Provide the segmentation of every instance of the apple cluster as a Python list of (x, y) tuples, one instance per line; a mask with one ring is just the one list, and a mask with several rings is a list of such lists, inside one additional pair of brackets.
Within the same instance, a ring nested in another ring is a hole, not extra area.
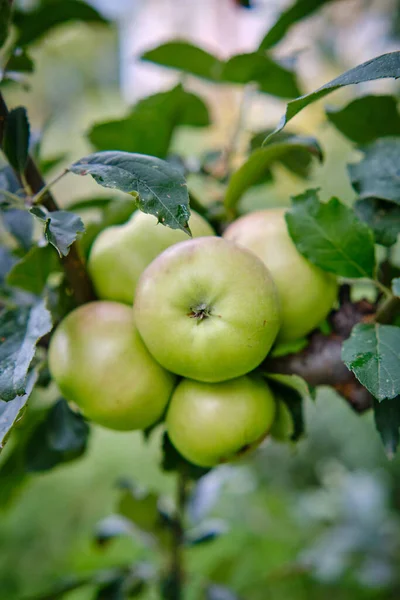
[(64, 398), (76, 405), (86, 417), (106, 427), (118, 430), (145, 429), (164, 419), (171, 442), (186, 459), (199, 466), (210, 467), (242, 454), (255, 447), (269, 434), (284, 435), (290, 420), (284, 404), (273, 393), (257, 369), (276, 343), (299, 339), (315, 328), (327, 315), (336, 299), (337, 285), (335, 278), (309, 262), (298, 252), (288, 233), (283, 209), (268, 209), (241, 217), (229, 226), (222, 237), (216, 236), (208, 222), (193, 211), (189, 223), (194, 239), (188, 240), (183, 232), (158, 225), (154, 217), (137, 211), (125, 225), (109, 228), (100, 233), (92, 247), (87, 266), (99, 300), (79, 307), (67, 315), (54, 332), (49, 349), (49, 368)]

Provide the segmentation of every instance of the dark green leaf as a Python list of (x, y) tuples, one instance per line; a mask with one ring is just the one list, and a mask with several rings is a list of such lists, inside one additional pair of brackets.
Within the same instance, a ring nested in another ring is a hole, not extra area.
[(64, 211), (59, 211), (49, 212), (42, 207), (37, 206), (32, 208), (30, 212), (41, 221), (44, 223), (44, 235), (46, 239), (58, 252), (60, 257), (68, 255), (70, 246), (77, 239), (78, 233), (82, 233), (86, 230), (80, 217), (72, 212)]
[(48, 431), (47, 438), (50, 447), (60, 452), (71, 452), (80, 451), (86, 447), (87, 440), (89, 432), (89, 426), (81, 415), (71, 410), (68, 404), (64, 399), (59, 399), (50, 411), (47, 420)]
[(8, 36), (9, 28), (11, 21), (11, 4), (10, 0), (0, 0), (0, 48), (3, 46)]
[(1, 215), (5, 227), (18, 243), (24, 250), (29, 250), (32, 244), (33, 230), (33, 218), (29, 211), (12, 208), (4, 210)]
[(399, 277), (392, 279), (392, 290), (394, 295), (398, 297), (400, 297), (400, 277)]
[(312, 392), (305, 382), (304, 383), (308, 389), (306, 394), (302, 388), (303, 384), (298, 391), (295, 386), (288, 384), (289, 378), (295, 376), (276, 375), (268, 374), (269, 384), (276, 397), (285, 404), (290, 413), (292, 420), (291, 429), (292, 433), (290, 439), (292, 442), (296, 442), (304, 435), (305, 429), (305, 424), (303, 404), (306, 397), (310, 398), (313, 392)]
[(197, 96), (184, 90), (181, 84), (168, 91), (156, 94), (143, 99), (135, 106), (126, 118), (94, 125), (88, 134), (89, 139), (97, 150), (106, 150), (113, 148), (123, 151), (140, 153), (165, 158), (168, 152), (175, 129), (182, 125), (197, 126), (201, 127), (209, 125), (210, 121), (207, 107), (203, 101)]
[(82, 417), (71, 410), (64, 399), (60, 399), (49, 411), (44, 419), (34, 431), (25, 448), (25, 469), (30, 472), (41, 472), (52, 468), (59, 464), (71, 461), (81, 456), (86, 450), (89, 434), (89, 427)]
[(366, 224), (358, 220), (354, 212), (334, 197), (327, 203), (318, 202), (317, 190), (308, 190), (303, 194), (293, 198), (294, 205), (286, 215), (289, 232), (300, 253), (313, 263), (325, 270), (348, 278), (370, 278), (374, 277), (375, 263), (374, 244), (373, 233)]
[(389, 459), (392, 459), (396, 453), (400, 438), (400, 397), (396, 397), (396, 398), (382, 402), (374, 401), (374, 417), (376, 427), (380, 435), (387, 455)]
[[(313, 161), (313, 154), (307, 151), (303, 148), (299, 149), (295, 148), (283, 155), (277, 161), (294, 174), (304, 179), (308, 178), (310, 174), (311, 168)], [(272, 130), (263, 130), (253, 135), (250, 144), (251, 152), (262, 147), (264, 139), (270, 134)], [(274, 140), (265, 144), (283, 142), (293, 139), (299, 139), (294, 132), (284, 132), (277, 133)], [(265, 182), (273, 181), (273, 172), (267, 171), (264, 175)], [(318, 151), (320, 160), (323, 161), (323, 153), (316, 139), (315, 146)]]
[(282, 118), (278, 126), (271, 135), (282, 130), (289, 121), (304, 108), (310, 104), (322, 98), (332, 92), (345, 86), (383, 78), (396, 78), (400, 77), (400, 51), (397, 51), (379, 56), (368, 61), (346, 72), (310, 94), (307, 94), (289, 102), (287, 105), (285, 114)]
[(366, 198), (370, 197), (390, 201), (400, 205), (400, 137), (389, 137), (380, 139), (362, 149), (364, 156), (362, 160), (358, 163), (348, 165), (349, 172), (352, 185), (361, 198)]
[(124, 580), (122, 577), (111, 582), (101, 586), (96, 595), (94, 600), (126, 600), (126, 596), (124, 593)]
[(276, 382), (286, 387), (290, 388), (296, 392), (304, 399), (314, 399), (314, 391), (302, 377), (295, 375), (289, 375), (270, 373), (265, 373), (266, 377), (271, 380)]
[(377, 96), (371, 95), (355, 99), (343, 108), (326, 108), (326, 115), (329, 121), (345, 136), (352, 141), (358, 144), (367, 144), (381, 137), (389, 136), (400, 135), (400, 116), (398, 112), (396, 99), (392, 96)]
[(50, 4), (44, 3), (29, 11), (14, 11), (14, 22), (18, 31), (18, 35), (16, 45), (21, 46), (27, 46), (37, 41), (51, 30), (60, 25), (73, 21), (80, 21), (92, 23), (99, 23), (103, 24), (107, 22), (94, 8), (82, 1), (78, 0), (59, 0)]
[(175, 471), (182, 473), (189, 479), (196, 480), (202, 477), (209, 472), (209, 469), (196, 466), (189, 462), (181, 456), (172, 444), (166, 431), (163, 436), (162, 449), (162, 469), (168, 472)]
[(284, 11), (279, 17), (277, 21), (264, 37), (259, 48), (261, 50), (266, 50), (278, 44), (293, 24), (307, 17), (332, 0), (297, 0)]
[(110, 188), (115, 188), (130, 194), (138, 192), (137, 206), (144, 212), (155, 215), (159, 222), (174, 229), (180, 229), (190, 235), (188, 223), (190, 214), (189, 207), (189, 200), (186, 182), (182, 175), (170, 166), (167, 162), (151, 156), (113, 151), (111, 152), (101, 152), (90, 155), (73, 164), (69, 170), (76, 174), (83, 175), (90, 174), (100, 185)]
[(43, 247), (33, 246), (30, 250), (12, 269), (9, 273), (7, 279), (7, 283), (12, 286), (18, 287), (39, 296), (44, 288), (50, 274), (56, 270), (59, 264), (56, 253), (52, 247), (48, 246)]
[(361, 220), (365, 221), (372, 230), (374, 234), (376, 243), (386, 246), (391, 246), (395, 244), (400, 230), (400, 206), (381, 200), (374, 198), (367, 198), (356, 201), (354, 208), (357, 215)]
[(28, 154), (30, 135), (30, 128), (26, 109), (23, 107), (18, 107), (11, 111), (6, 118), (4, 130), (3, 150), (11, 166), (19, 173), (23, 173), (26, 165)]
[(146, 51), (141, 57), (141, 59), (163, 66), (173, 68), (196, 76), (214, 81), (219, 81), (224, 63), (214, 56), (202, 49), (189, 43), (177, 40), (165, 43), (153, 49)]
[(352, 371), (363, 386), (378, 400), (392, 399), (400, 394), (400, 328), (391, 325), (369, 324), (358, 324), (353, 328), (350, 338), (343, 343), (342, 352), (342, 358), (347, 367)]
[(52, 327), (50, 314), (42, 301), (34, 306), (8, 310), (4, 310), (0, 314), (0, 399), (7, 401), (25, 393), (27, 373), (35, 352), (36, 344), (41, 337), (50, 332)]
[(15, 397), (14, 399), (7, 402), (0, 400), (0, 454), (4, 446), (11, 430), (21, 417), (37, 378), (37, 373), (33, 370), (29, 375), (26, 384), (26, 390), (24, 395)]
[(303, 154), (310, 154), (316, 156), (321, 162), (322, 156), (321, 150), (317, 142), (314, 138), (308, 138), (294, 137), (287, 140), (270, 144), (253, 152), (245, 163), (232, 175), (227, 188), (224, 201), (226, 208), (234, 208), (242, 196), (247, 189), (259, 181), (264, 174), (269, 171), (271, 165), (277, 162), (281, 162), (283, 158), (291, 154), (294, 150)]
[(270, 94), (278, 97), (291, 98), (298, 96), (300, 93), (297, 83), (295, 74), (270, 58), (266, 54), (260, 53), (250, 53), (234, 56), (227, 61), (223, 68), (221, 78), (222, 81), (241, 84), (245, 84), (253, 82), (258, 84), (258, 89), (262, 92)]
[(22, 73), (33, 73), (35, 67), (34, 63), (32, 59), (26, 51), (22, 48), (15, 48), (12, 54), (8, 60), (5, 69), (8, 76), (10, 72), (11, 73), (15, 74)]
[(32, 73), (34, 70), (34, 63), (32, 59), (29, 55), (24, 49), (20, 48), (15, 48), (12, 55), (8, 60), (6, 66), (7, 72), (22, 73)]

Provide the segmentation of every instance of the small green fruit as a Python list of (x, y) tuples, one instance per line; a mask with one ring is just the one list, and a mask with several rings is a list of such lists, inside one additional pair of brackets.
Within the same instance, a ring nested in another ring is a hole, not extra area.
[(196, 465), (204, 467), (211, 467), (238, 457), (256, 447), (269, 432), (275, 416), (275, 400), (269, 387), (262, 378), (251, 376), (245, 376), (220, 383), (206, 383), (185, 379), (177, 386), (170, 403), (166, 420), (167, 430), (171, 441), (184, 458)]
[[(101, 232), (93, 244), (88, 261), (88, 270), (99, 298), (132, 304), (138, 279), (147, 266), (162, 252), (170, 246), (189, 238), (182, 230), (175, 230), (157, 223), (156, 217), (137, 210), (125, 225), (110, 227)], [(214, 235), (214, 231), (205, 219), (192, 210), (189, 222), (193, 237), (208, 236)]]
[(106, 427), (118, 430), (130, 430), (146, 428), (153, 424), (163, 415), (174, 386), (175, 378), (158, 364), (147, 351), (134, 325), (132, 309), (122, 304), (111, 302), (99, 301), (86, 304), (69, 313), (57, 328), (51, 340), (49, 351), (49, 365), (50, 371), (61, 392), (66, 399), (77, 404), (85, 416)]
[(295, 340), (305, 336), (322, 322), (332, 308), (337, 296), (337, 285), (336, 278), (311, 263), (299, 253), (288, 232), (284, 215), (286, 209), (268, 209), (248, 214), (231, 224), (224, 233), (224, 238), (234, 242), (250, 250), (261, 259), (270, 271), (278, 289), (281, 302), (282, 314), (282, 326), (278, 336), (278, 341), (286, 341)]
[(217, 237), (207, 237), (179, 243), (169, 248), (155, 259), (144, 272), (138, 284), (134, 306), (135, 320), (139, 331), (150, 352), (160, 364), (169, 370), (182, 376), (201, 381), (216, 382), (234, 378), (249, 372), (258, 366), (268, 353), (276, 337), (280, 324), (279, 301), (274, 283), (264, 264), (253, 254), (232, 243)]

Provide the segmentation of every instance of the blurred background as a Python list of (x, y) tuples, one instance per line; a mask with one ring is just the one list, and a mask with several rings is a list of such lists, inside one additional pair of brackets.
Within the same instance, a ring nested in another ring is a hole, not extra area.
[[(187, 550), (187, 567), (190, 577), (187, 600), (195, 600), (205, 580), (228, 586), (245, 600), (400, 599), (400, 459), (388, 462), (369, 413), (361, 417), (330, 390), (320, 389), (315, 400), (306, 404), (306, 437), (294, 447), (269, 441), (247, 461), (218, 468), (201, 481), (191, 511), (194, 524), (201, 516), (211, 520), (221, 534), (214, 542)], [(11, 85), (4, 91), (10, 106), (26, 104), (34, 132), (43, 136), (42, 157), (61, 156), (57, 169), (48, 172), (50, 177), (67, 164), (94, 150), (87, 135), (95, 124), (123, 117), (140, 98), (168, 89), (181, 80), (181, 74), (138, 60), (144, 51), (170, 39), (184, 38), (223, 58), (253, 50), (290, 0), (255, 0), (249, 9), (232, 0), (94, 0), (90, 3), (111, 21), (109, 25), (73, 23), (58, 27), (29, 50), (38, 65), (29, 79), (30, 90)], [(169, 502), (174, 493), (174, 476), (160, 471), (160, 431), (147, 442), (140, 433), (119, 434), (95, 426), (84, 458), (46, 473), (20, 477), (13, 465), (0, 478), (0, 600), (21, 600), (39, 592), (61, 577), (148, 559), (153, 549), (138, 536), (123, 537), (101, 547), (92, 540), (96, 524), (113, 512), (118, 493), (116, 482), (125, 478), (160, 494)], [(357, 64), (399, 47), (400, 7), (396, 0), (337, 0), (292, 28), (274, 55), (295, 65), (304, 94)], [(318, 102), (293, 120), (293, 131), (317, 137), (326, 153), (326, 163), (315, 167), (306, 183), (278, 165), (274, 171), (274, 184), (254, 187), (242, 199), (241, 210), (289, 204), (291, 194), (301, 193), (307, 187), (320, 187), (322, 200), (334, 196), (351, 203), (354, 194), (347, 178), (346, 165), (358, 154), (344, 137), (325, 121), (323, 109), (327, 102)], [(220, 151), (231, 137), (242, 106), (242, 88), (231, 85), (218, 86), (185, 75), (185, 86), (207, 101), (212, 117), (212, 127), (180, 128), (173, 138), (172, 150), (194, 160), (207, 150)], [(285, 102), (249, 89), (243, 117), (243, 150), (249, 142), (251, 132), (275, 127), (285, 109)], [(54, 189), (60, 204), (65, 206), (104, 193), (88, 178), (67, 177)], [(367, 92), (393, 92), (399, 85), (387, 80), (349, 88), (330, 97), (329, 104), (340, 106)], [(219, 191), (206, 179), (192, 176), (189, 184), (205, 204), (213, 202)], [(65, 596), (68, 600), (94, 600), (94, 592), (90, 585)], [(32, 404), (45, 405), (55, 392), (51, 389), (37, 392)], [(150, 591), (141, 597), (156, 600), (157, 593)], [(88, 222), (96, 222), (96, 215), (83, 213)], [(28, 8), (36, 3), (28, 1), (16, 3)], [(4, 467), (9, 455), (5, 451), (0, 462)]]

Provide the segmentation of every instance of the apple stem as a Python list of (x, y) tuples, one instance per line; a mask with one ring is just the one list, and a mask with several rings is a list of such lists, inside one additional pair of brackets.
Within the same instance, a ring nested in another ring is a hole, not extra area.
[(184, 522), (188, 491), (188, 480), (185, 473), (179, 473), (177, 477), (176, 500), (176, 510), (173, 522), (171, 554), (170, 572), (168, 578), (168, 583), (163, 595), (166, 600), (183, 600), (184, 584), (185, 580), (184, 565), (184, 555), (185, 527)]

